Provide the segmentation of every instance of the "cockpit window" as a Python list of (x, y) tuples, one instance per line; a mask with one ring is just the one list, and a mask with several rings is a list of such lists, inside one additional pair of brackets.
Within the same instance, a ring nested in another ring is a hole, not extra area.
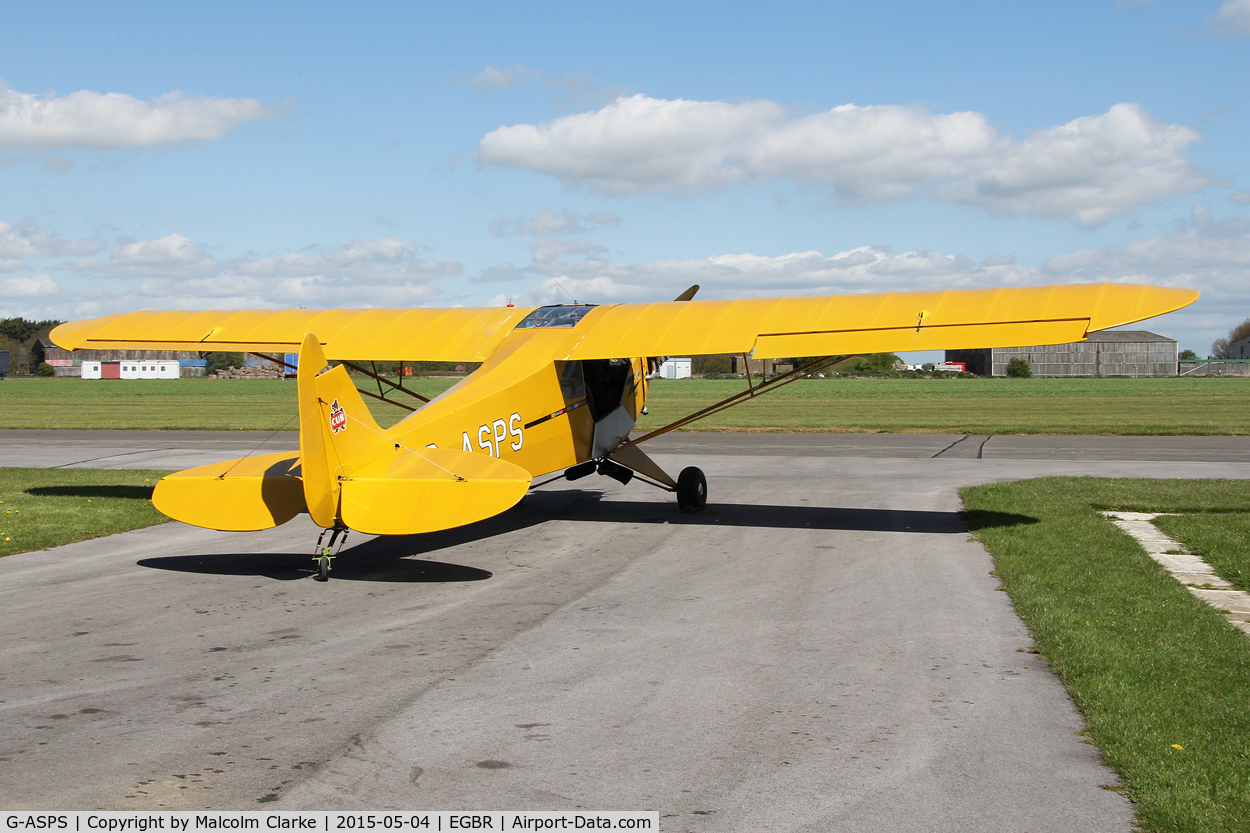
[(541, 307), (531, 312), (516, 325), (515, 329), (542, 328), (566, 328), (575, 326), (595, 305), (561, 305), (555, 306)]

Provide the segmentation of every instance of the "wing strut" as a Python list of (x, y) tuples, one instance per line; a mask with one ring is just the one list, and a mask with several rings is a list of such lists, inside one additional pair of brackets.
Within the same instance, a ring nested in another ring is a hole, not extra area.
[[(384, 383), (390, 390), (402, 392), (419, 400), (424, 404), (429, 403), (430, 399), (402, 386), (402, 375), (399, 384), (390, 381), (376, 372), (376, 363), (371, 363), (374, 369), (371, 371), (351, 361), (342, 360), (341, 363), (356, 371), (373, 379), (378, 382), (380, 392)], [(385, 402), (414, 411), (418, 409), (396, 401), (385, 397), (385, 391), (378, 395), (361, 390), (360, 392)]]
[(610, 455), (638, 445), (646, 441), (727, 409), (746, 400), (778, 388), (819, 371), (849, 357), (841, 355), (820, 357), (790, 371), (757, 384), (748, 383), (747, 389), (635, 439), (619, 444), (611, 450)]
[[(377, 373), (376, 363), (371, 361), (372, 371), (352, 362), (341, 359), (340, 363), (346, 365), (356, 371), (372, 378), (378, 383), (379, 393), (375, 394), (357, 387), (358, 393), (405, 409), (411, 412), (419, 409), (386, 397), (387, 391), (381, 386), (386, 385), (391, 389), (402, 392), (419, 400), (424, 404), (429, 403), (430, 399), (402, 386), (402, 375), (399, 384), (394, 383)], [(293, 371), (297, 370), (297, 366), (289, 363), (282, 357), (259, 353), (251, 351), (250, 355), (264, 359)]]

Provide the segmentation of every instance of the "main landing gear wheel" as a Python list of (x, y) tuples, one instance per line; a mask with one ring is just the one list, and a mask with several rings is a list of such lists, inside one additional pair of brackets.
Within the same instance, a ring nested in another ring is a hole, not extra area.
[(677, 483), (677, 497), (679, 505), (683, 511), (691, 512), (700, 510), (706, 505), (707, 497), (707, 488), (706, 479), (702, 471), (696, 467), (688, 467), (681, 471)]

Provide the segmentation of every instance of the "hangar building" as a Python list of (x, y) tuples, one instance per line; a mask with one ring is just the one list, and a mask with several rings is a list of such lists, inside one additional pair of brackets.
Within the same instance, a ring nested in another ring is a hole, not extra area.
[(1148, 377), (1177, 375), (1178, 341), (1148, 331), (1132, 330), (1104, 330), (1089, 333), (1087, 341), (1055, 345), (945, 351), (946, 362), (963, 362), (968, 372), (983, 376), (1005, 376), (1008, 363), (1014, 358), (1022, 357), (1029, 361), (1033, 375), (1038, 377), (1113, 376)]

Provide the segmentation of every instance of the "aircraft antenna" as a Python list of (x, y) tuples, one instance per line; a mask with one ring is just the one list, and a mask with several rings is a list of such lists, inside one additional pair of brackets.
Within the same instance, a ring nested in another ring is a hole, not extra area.
[(553, 282), (573, 300), (573, 304), (576, 305), (579, 303), (575, 297), (557, 280), (553, 278)]

